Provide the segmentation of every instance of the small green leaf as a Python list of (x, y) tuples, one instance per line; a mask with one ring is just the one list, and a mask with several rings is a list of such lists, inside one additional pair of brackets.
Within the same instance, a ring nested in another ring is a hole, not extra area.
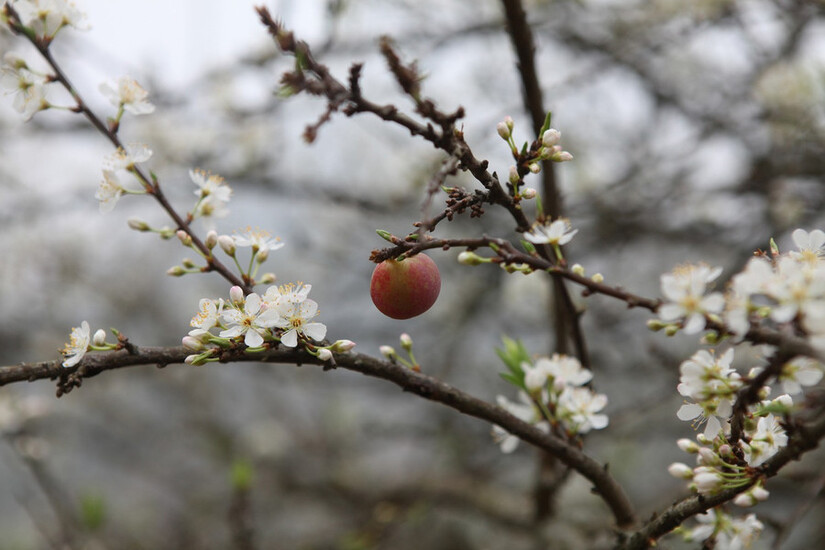
[(94, 494), (88, 494), (81, 497), (80, 504), (80, 509), (81, 521), (85, 528), (90, 531), (95, 531), (103, 525), (106, 517), (106, 508), (104, 499), (100, 495)]
[(523, 388), (523, 380), (521, 380), (516, 376), (510, 373), (499, 373), (500, 377), (512, 385), (517, 386), (515, 387)]
[(252, 483), (254, 475), (253, 469), (250, 463), (243, 459), (236, 459), (231, 466), (230, 477), (232, 487), (237, 490), (248, 490)]
[(529, 353), (520, 340), (514, 340), (506, 336), (502, 336), (503, 348), (497, 348), (495, 351), (507, 367), (510, 372), (501, 374), (502, 378), (520, 388), (524, 388), (524, 373), (521, 366), (523, 362), (532, 363)]
[(774, 239), (772, 237), (770, 240), (770, 250), (772, 255), (777, 257), (780, 253), (779, 248)]
[(526, 252), (530, 254), (534, 254), (536, 253), (536, 249), (533, 243), (530, 242), (526, 240), (521, 240), (522, 247), (523, 247)]
[(546, 115), (545, 119), (538, 136), (538, 139), (541, 140), (544, 134), (544, 132), (548, 130), (551, 126), (552, 111), (548, 111)]
[(393, 241), (393, 237), (391, 233), (385, 230), (379, 229), (375, 231), (380, 237), (387, 241), (392, 243)]

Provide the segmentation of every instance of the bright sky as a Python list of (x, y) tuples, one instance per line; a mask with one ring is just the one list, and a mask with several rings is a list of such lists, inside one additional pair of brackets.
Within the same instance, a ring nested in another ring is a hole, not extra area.
[(314, 22), (320, 20), (325, 4), (319, 0), (176, 0), (172, 2), (165, 0), (118, 1), (108, 0), (75, 0), (76, 5), (86, 13), (91, 30), (79, 36), (78, 46), (110, 66), (110, 70), (123, 74), (141, 75), (150, 70), (171, 88), (188, 83), (207, 68), (227, 64), (269, 40), (254, 11), (255, 5), (264, 5), (305, 38), (311, 40), (320, 29)]

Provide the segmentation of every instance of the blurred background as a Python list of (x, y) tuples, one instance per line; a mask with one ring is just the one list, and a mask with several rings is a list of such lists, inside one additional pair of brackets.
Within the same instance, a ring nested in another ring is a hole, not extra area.
[[(505, 456), (490, 438), (490, 426), (358, 374), (305, 367), (242, 364), (129, 369), (105, 373), (57, 401), (51, 381), (0, 387), (0, 550), (54, 548), (226, 548), (381, 549), (610, 548), (610, 514), (581, 478), (571, 475), (559, 495), (557, 516), (537, 527), (531, 519), (538, 453), (525, 445)], [(222, 174), (234, 191), (230, 216), (217, 222), (221, 234), (252, 225), (280, 236), (286, 244), (264, 264), (283, 282), (310, 282), (330, 339), (349, 338), (370, 355), (408, 331), (424, 371), (484, 399), (513, 395), (494, 351), (504, 335), (520, 339), (537, 355), (553, 352), (548, 279), (456, 264), (457, 251), (431, 253), (442, 272), (442, 295), (432, 311), (407, 322), (388, 320), (373, 308), (369, 295), (370, 250), (384, 246), (375, 229), (405, 235), (421, 217), (426, 185), (443, 158), (432, 146), (372, 117), (334, 117), (311, 146), (300, 135), (326, 108), (318, 98), (276, 96), (280, 74), (294, 62), (278, 54), (248, 1), (118, 2), (82, 0), (90, 31), (62, 30), (52, 49), (81, 93), (99, 114), (114, 114), (97, 85), (126, 74), (143, 84), (158, 109), (147, 117), (123, 117), (121, 139), (148, 144), (155, 154), (148, 164), (180, 212), (192, 207), (194, 194), (188, 171), (196, 167)], [(538, 45), (537, 61), (545, 102), (575, 161), (557, 167), (567, 214), (579, 232), (567, 251), (569, 259), (636, 293), (656, 298), (659, 275), (680, 263), (700, 261), (722, 266), (727, 280), (772, 236), (787, 250), (793, 228), (824, 228), (825, 26), (820, 1), (744, 0), (537, 0), (525, 2)], [(125, 219), (135, 216), (159, 226), (168, 223), (151, 199), (125, 196), (112, 213), (101, 215), (94, 197), (110, 147), (81, 117), (60, 111), (41, 112), (25, 125), (7, 97), (0, 104), (0, 226), (2, 230), (0, 364), (55, 359), (73, 326), (116, 327), (138, 345), (178, 345), (201, 297), (226, 297), (229, 286), (215, 275), (169, 278), (163, 273), (187, 254), (178, 243), (129, 230)], [(343, 81), (352, 62), (364, 62), (362, 88), (367, 98), (412, 112), (377, 52), (378, 36), (390, 34), (407, 60), (418, 59), (424, 90), (444, 111), (465, 106), (464, 132), (475, 153), (503, 175), (513, 162), (494, 125), (509, 114), (516, 120), (516, 141), (533, 140), (501, 5), (493, 0), (285, 0), (266, 4)], [(678, 365), (697, 348), (696, 338), (648, 333), (648, 315), (601, 297), (579, 299), (588, 312), (583, 318), (599, 390), (609, 396), (610, 427), (587, 436), (586, 447), (625, 486), (643, 519), (686, 494), (685, 484), (666, 474), (672, 461), (692, 461), (674, 443), (694, 432), (676, 418)], [(822, 452), (813, 452), (767, 484), (772, 499), (755, 510), (767, 528), (757, 548), (807, 549), (825, 546)], [(436, 235), (518, 237), (508, 216), (489, 206), (480, 221), (463, 216), (439, 226)], [(0, 30), (0, 52), (14, 51), (41, 68), (31, 46)], [(447, 183), (473, 189), (477, 184), (462, 174)], [(737, 354), (742, 373), (752, 366), (746, 351)], [(684, 548), (675, 537), (667, 537), (660, 548)]]

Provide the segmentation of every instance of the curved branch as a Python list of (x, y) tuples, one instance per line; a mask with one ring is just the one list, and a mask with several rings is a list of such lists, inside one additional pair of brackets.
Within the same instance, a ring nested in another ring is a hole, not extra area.
[[(620, 548), (624, 550), (642, 550), (651, 547), (655, 540), (671, 531), (691, 516), (705, 512), (713, 507), (725, 503), (751, 487), (748, 486), (725, 490), (711, 496), (698, 495), (689, 497), (673, 505), (651, 520), (641, 529), (632, 535)], [(763, 477), (773, 477), (788, 463), (798, 459), (806, 452), (818, 447), (820, 441), (825, 435), (825, 409), (820, 409), (818, 420), (796, 427), (788, 444), (762, 466)], [(754, 478), (754, 483), (758, 480)]]
[[(227, 352), (221, 357), (224, 362), (256, 362), (286, 364), (316, 364), (328, 369), (339, 367), (392, 382), (406, 391), (427, 399), (441, 403), (455, 410), (496, 425), (525, 441), (550, 453), (593, 483), (594, 489), (609, 506), (619, 528), (630, 529), (636, 522), (634, 511), (624, 490), (609, 473), (607, 467), (582, 452), (578, 447), (517, 418), (501, 408), (475, 397), (433, 377), (413, 371), (398, 364), (357, 353), (335, 354), (335, 364), (325, 363), (303, 350), (279, 348), (260, 353)], [(63, 379), (71, 375), (87, 378), (109, 370), (133, 366), (154, 364), (160, 367), (183, 362), (191, 352), (182, 347), (169, 348), (132, 346), (130, 351), (124, 350), (87, 355), (77, 367), (63, 368), (59, 360), (0, 367), (0, 386), (21, 381), (33, 381), (41, 379)]]

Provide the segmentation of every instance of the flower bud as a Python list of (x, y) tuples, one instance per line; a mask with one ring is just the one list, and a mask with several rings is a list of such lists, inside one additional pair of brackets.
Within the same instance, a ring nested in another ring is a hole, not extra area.
[(158, 232), (160, 237), (164, 240), (168, 240), (175, 236), (175, 230), (167, 226), (166, 226), (157, 231)]
[(173, 267), (168, 270), (167, 270), (166, 274), (168, 275), (177, 277), (182, 276), (186, 274), (186, 271), (180, 266), (173, 266)]
[(133, 217), (129, 218), (127, 222), (129, 227), (134, 230), (143, 232), (148, 231), (151, 229), (147, 223), (142, 220), (138, 218)]
[(538, 163), (534, 163), (530, 164), (528, 168), (529, 168), (530, 172), (536, 174), (540, 172), (541, 168), (540, 164)]
[(599, 284), (604, 282), (604, 276), (600, 273), (595, 273), (591, 278), (592, 281)]
[(793, 401), (792, 397), (788, 394), (784, 394), (779, 396), (772, 401), (779, 405), (787, 409), (789, 413), (793, 406)]
[(329, 349), (325, 348), (321, 348), (318, 352), (318, 358), (322, 360), (323, 361), (328, 361), (332, 359), (333, 355), (333, 354)]
[(96, 346), (101, 346), (105, 344), (106, 333), (103, 329), (99, 329), (94, 333), (92, 343)]
[(228, 235), (220, 235), (218, 238), (218, 243), (222, 250), (230, 257), (234, 257), (236, 248), (234, 239)]
[(479, 265), (486, 262), (484, 258), (471, 251), (462, 251), (458, 256), (458, 262), (464, 265), (468, 265), (472, 266)]
[(573, 160), (573, 155), (566, 151), (561, 151), (552, 155), (551, 160), (554, 162), (564, 162)]
[(210, 250), (214, 248), (218, 241), (218, 236), (216, 231), (210, 230), (207, 234), (204, 243), (206, 247)]
[(380, 352), (385, 358), (390, 359), (396, 356), (396, 353), (394, 349), (390, 346), (386, 345), (382, 345), (379, 349)]
[(276, 281), (276, 277), (274, 273), (270, 272), (264, 273), (260, 280), (260, 284), (270, 285)]
[(546, 147), (551, 148), (555, 146), (560, 142), (561, 138), (561, 133), (557, 129), (551, 128), (544, 132), (542, 139), (542, 144)]
[(412, 351), (413, 341), (408, 333), (402, 333), (400, 336), (400, 342), (403, 349), (408, 352)]
[(527, 187), (522, 190), (520, 194), (523, 199), (528, 200), (534, 199), (537, 195), (537, 191), (536, 190), (532, 188)]
[(682, 463), (672, 463), (668, 468), (668, 472), (674, 477), (681, 479), (688, 480), (692, 480), (694, 475), (693, 470), (688, 466)]
[(349, 351), (355, 347), (356, 343), (350, 340), (345, 339), (341, 340), (338, 340), (331, 345), (330, 349), (336, 352), (340, 353)]
[(514, 185), (516, 185), (520, 180), (520, 178), (516, 166), (511, 166), (509, 170), (509, 174), (508, 178), (510, 183)]
[(507, 117), (506, 115), (503, 121), (506, 125), (511, 134), (514, 128), (514, 121), (512, 117), (508, 115)]
[(698, 457), (698, 462), (703, 465), (711, 465), (716, 464), (720, 462), (718, 455), (714, 451), (709, 448), (705, 447), (701, 447), (698, 451), (699, 459)]
[(756, 498), (752, 495), (750, 491), (745, 491), (747, 492), (741, 493), (734, 498), (733, 502), (736, 506), (745, 507), (750, 507), (756, 505), (758, 502)]
[(234, 303), (244, 303), (244, 297), (243, 290), (238, 286), (236, 285), (231, 287), (230, 292), (230, 300)]
[(697, 443), (690, 439), (686, 438), (682, 438), (677, 441), (677, 446), (683, 451), (692, 454), (698, 453), (700, 447)]
[(508, 127), (506, 123), (502, 121), (497, 124), (496, 128), (497, 132), (502, 139), (507, 140), (511, 137), (511, 131)]
[(750, 491), (752, 495), (757, 501), (762, 502), (768, 499), (770, 493), (762, 486), (757, 484), (757, 485), (753, 487)]
[(178, 230), (176, 233), (177, 238), (179, 239), (184, 246), (190, 246), (192, 243), (192, 239), (190, 235), (186, 231), (182, 230)]
[(269, 249), (265, 248), (257, 251), (256, 255), (255, 253), (255, 258), (256, 262), (260, 264), (266, 261), (268, 257), (269, 253)]
[(196, 265), (194, 261), (192, 259), (188, 258), (184, 258), (182, 261), (182, 266), (187, 269), (191, 269), (195, 267)]
[(577, 275), (582, 277), (585, 275), (585, 271), (584, 267), (580, 264), (576, 263), (571, 268), (571, 272), (572, 272)]
[(182, 338), (182, 343), (183, 347), (189, 351), (193, 351), (198, 352), (203, 350), (205, 346), (201, 340), (192, 336), (187, 335)]
[(660, 321), (656, 319), (651, 319), (646, 322), (647, 328), (652, 331), (657, 332), (661, 330), (667, 326), (667, 324)]

